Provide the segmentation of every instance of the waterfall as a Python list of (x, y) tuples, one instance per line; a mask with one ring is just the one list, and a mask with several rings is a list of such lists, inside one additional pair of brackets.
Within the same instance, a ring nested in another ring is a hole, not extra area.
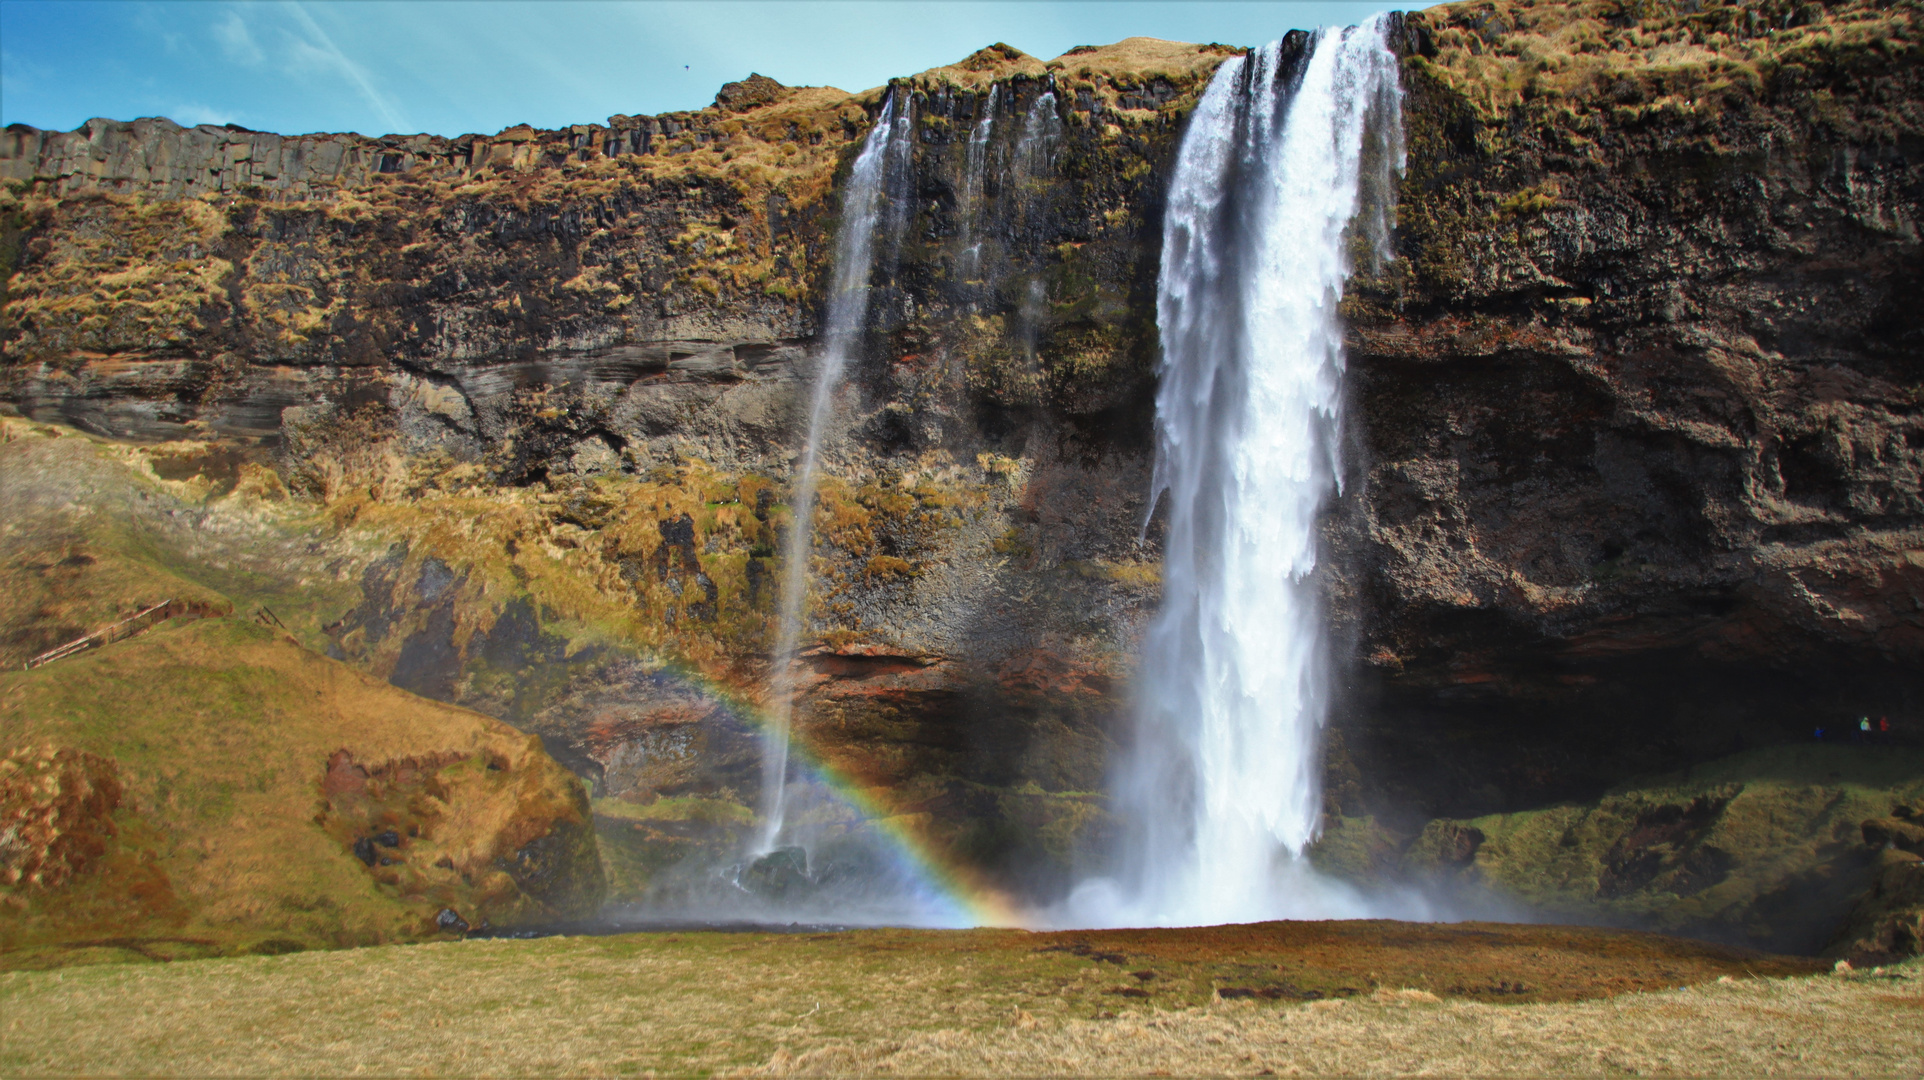
[(1057, 101), (1054, 91), (1045, 91), (1034, 100), (1028, 113), (1016, 148), (1015, 172), (1019, 179), (1029, 179), (1042, 176), (1053, 162), (1054, 151), (1061, 138), (1063, 126), (1056, 109)]
[(982, 199), (989, 146), (993, 130), (994, 116), (1000, 86), (992, 84), (982, 108), (982, 114), (972, 132), (966, 155), (958, 248), (965, 263), (964, 275), (972, 275), (976, 270), (979, 260), (978, 245), (971, 242), (974, 222)]
[(1361, 913), (1340, 887), (1312, 873), (1301, 854), (1320, 829), (1320, 732), (1329, 704), (1328, 650), (1316, 582), (1319, 514), (1339, 485), (1344, 359), (1338, 306), (1350, 268), (1352, 226), (1386, 259), (1382, 208), (1358, 207), (1363, 190), (1386, 194), (1402, 159), (1397, 63), (1381, 16), (1360, 27), (1289, 38), (1221, 65), (1195, 111), (1182, 142), (1167, 201), (1157, 312), (1163, 347), (1157, 410), (1158, 453), (1151, 496), (1167, 510), (1162, 607), (1146, 632), (1137, 690), (1135, 741), (1116, 778), (1117, 809), (1126, 822), (1116, 881), (1089, 884), (1071, 902), (1087, 921), (1186, 925)]
[[(891, 92), (891, 121), (888, 115), (878, 119), (877, 126), (888, 128), (881, 169), (882, 211), (887, 243), (886, 258), (890, 264), (899, 264), (902, 244), (915, 199), (912, 163), (913, 133), (912, 99), (904, 91), (902, 108), (897, 113), (893, 111), (893, 92)], [(839, 245), (845, 233), (838, 235), (838, 258), (849, 250)], [(866, 313), (866, 298), (862, 310)]]
[[(849, 176), (837, 235), (821, 362), (815, 376), (803, 452), (797, 463), (791, 499), (792, 522), (784, 543), (776, 646), (773, 655), (762, 799), (764, 822), (758, 850), (773, 850), (783, 829), (794, 690), (793, 667), (805, 624), (813, 516), (821, 444), (848, 361), (860, 341), (868, 314), (874, 240), (882, 210), (882, 186), (887, 175), (906, 176), (907, 169), (889, 170), (889, 159), (908, 150), (908, 116), (897, 117), (892, 93), (867, 137)], [(888, 231), (898, 235), (893, 218), (905, 212), (893, 198)]]

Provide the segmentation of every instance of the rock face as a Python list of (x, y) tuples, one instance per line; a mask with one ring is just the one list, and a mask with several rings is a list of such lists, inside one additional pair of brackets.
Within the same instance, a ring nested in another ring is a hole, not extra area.
[[(335, 582), (290, 618), (292, 630), (395, 685), (507, 719), (592, 781), (610, 872), (630, 895), (713, 836), (725, 848), (751, 818), (780, 537), (796, 525), (785, 503), (842, 175), (887, 94), (911, 117), (889, 174), (867, 337), (828, 441), (798, 737), (825, 767), (860, 784), (946, 856), (1045, 897), (1109, 826), (1102, 796), (1138, 631), (1158, 594), (1159, 531), (1148, 506), (1161, 198), (1186, 113), (1229, 48), (1133, 40), (1043, 62), (1002, 45), (861, 96), (744, 79), (697, 113), (459, 139), (272, 136), (144, 121), (58, 133), (8, 131), (0, 251), (7, 261), (0, 396), (24, 416), (147, 443), (154, 474), (234, 536), (243, 496), (312, 511), (331, 547), (325, 575), (289, 570), (285, 582)], [(1397, 198), (1397, 259), (1351, 283), (1348, 482), (1325, 522), (1326, 580), (1349, 662), (1325, 784), (1332, 821), (1373, 820), (1371, 846), (1470, 867), (1480, 818), (1598, 797), (1624, 779), (1784, 742), (1866, 715), (1895, 721), (1891, 742), (1917, 739), (1924, 644), (1924, 348), (1918, 33), (1910, 6), (1473, 3), (1429, 9), (1399, 22), (1410, 158)]]
[[(1713, 6), (1658, 20), (1586, 10), (1468, 5), (1425, 13), (1423, 41), (1409, 63), (1410, 171), (1402, 192), (1399, 263), (1352, 298), (1354, 391), (1361, 420), (1352, 492), (1335, 531), (1354, 587), (1362, 737), (1345, 734), (1365, 776), (1437, 768), (1422, 803), (1449, 814), (1522, 807), (1618, 776), (1883, 714), (1902, 715), (1915, 738), (1924, 640), (1924, 434), (1916, 408), (1924, 327), (1911, 299), (1920, 289), (1920, 67), (1912, 14), (1838, 5), (1774, 12)], [(1468, 729), (1486, 735), (1470, 755), (1442, 751)]]

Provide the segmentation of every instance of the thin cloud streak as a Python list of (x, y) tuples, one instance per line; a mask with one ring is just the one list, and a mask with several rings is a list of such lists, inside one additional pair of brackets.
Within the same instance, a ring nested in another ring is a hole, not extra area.
[(287, 0), (287, 7), (306, 30), (320, 43), (317, 47), (311, 42), (307, 43), (332, 59), (341, 71), (349, 77), (369, 103), (390, 126), (390, 133), (411, 133), (416, 130), (376, 88), (364, 69), (348, 57), (306, 9), (300, 0)]
[(213, 25), (212, 32), (227, 57), (232, 60), (252, 66), (260, 64), (264, 59), (264, 54), (254, 41), (248, 28), (238, 11), (230, 10), (225, 13), (225, 18)]

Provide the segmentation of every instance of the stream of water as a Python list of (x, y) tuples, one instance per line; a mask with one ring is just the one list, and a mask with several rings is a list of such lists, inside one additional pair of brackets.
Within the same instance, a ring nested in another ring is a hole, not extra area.
[(1189, 122), (1167, 199), (1157, 313), (1164, 348), (1157, 405), (1158, 456), (1152, 490), (1166, 517), (1162, 606), (1144, 637), (1133, 744), (1115, 782), (1116, 807), (1126, 826), (1113, 877), (1088, 882), (1069, 900), (1069, 920), (1086, 924), (1196, 925), (1293, 917), (1342, 917), (1369, 913), (1350, 891), (1313, 873), (1302, 854), (1320, 828), (1320, 731), (1330, 704), (1329, 656), (1317, 581), (1319, 515), (1339, 487), (1344, 361), (1339, 305), (1349, 273), (1352, 227), (1382, 243), (1382, 207), (1359, 207), (1363, 191), (1388, 191), (1387, 172), (1402, 165), (1397, 65), (1380, 18), (1353, 29), (1320, 31), (1302, 51), (1279, 42), (1221, 65)]
[(981, 115), (973, 129), (966, 154), (963, 195), (961, 200), (958, 248), (962, 256), (964, 278), (972, 277), (979, 264), (979, 245), (974, 241), (973, 228), (983, 198), (985, 177), (999, 91), (999, 85), (992, 85), (981, 106)]
[(1057, 98), (1053, 91), (1046, 91), (1037, 96), (1028, 111), (1015, 153), (1015, 168), (1018, 178), (1026, 181), (1046, 176), (1053, 163), (1053, 157), (1062, 137), (1063, 125), (1057, 110)]
[(823, 352), (814, 380), (804, 446), (796, 465), (791, 496), (792, 524), (785, 538), (779, 598), (777, 641), (773, 656), (762, 792), (763, 824), (756, 853), (765, 854), (776, 848), (785, 824), (787, 779), (795, 682), (794, 663), (805, 625), (814, 509), (822, 445), (849, 360), (860, 343), (868, 313), (875, 235), (884, 210), (882, 192), (889, 172), (890, 159), (907, 153), (908, 124), (897, 122), (895, 95), (891, 94), (865, 141), (848, 179), (836, 242), (833, 277), (827, 306)]

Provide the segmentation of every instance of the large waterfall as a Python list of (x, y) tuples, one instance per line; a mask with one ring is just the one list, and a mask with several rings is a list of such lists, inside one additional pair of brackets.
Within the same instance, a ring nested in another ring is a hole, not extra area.
[(1167, 200), (1157, 312), (1164, 352), (1157, 406), (1158, 457), (1152, 491), (1166, 516), (1163, 601), (1144, 641), (1133, 746), (1116, 782), (1117, 810), (1126, 822), (1116, 879), (1081, 889), (1071, 919), (1181, 925), (1358, 913), (1342, 889), (1311, 873), (1300, 853), (1320, 832), (1319, 735), (1329, 704), (1329, 657), (1317, 585), (1318, 517), (1339, 484), (1344, 360), (1339, 306), (1357, 240), (1383, 249), (1382, 206), (1363, 207), (1363, 193), (1388, 191), (1388, 172), (1402, 165), (1397, 65), (1380, 18), (1360, 27), (1286, 39), (1221, 65), (1189, 122)]
[[(897, 123), (895, 95), (890, 93), (854, 164), (847, 185), (835, 249), (834, 270), (827, 307), (823, 354), (814, 380), (804, 446), (797, 464), (791, 498), (793, 518), (784, 543), (776, 647), (773, 653), (767, 740), (763, 771), (761, 852), (775, 848), (786, 818), (786, 787), (795, 683), (793, 667), (805, 623), (813, 533), (812, 525), (822, 444), (849, 359), (859, 345), (867, 319), (875, 235), (883, 213), (882, 185), (891, 172), (906, 178), (906, 168), (889, 170), (890, 157), (908, 153), (907, 109)], [(894, 221), (904, 213), (898, 208), (889, 213), (891, 243), (899, 230)]]

